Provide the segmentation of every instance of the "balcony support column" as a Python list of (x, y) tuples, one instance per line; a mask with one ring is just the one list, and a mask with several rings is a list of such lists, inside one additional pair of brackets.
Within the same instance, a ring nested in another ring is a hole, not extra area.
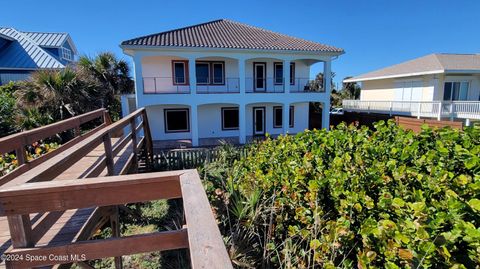
[(328, 60), (324, 62), (324, 81), (325, 97), (323, 104), (322, 117), (322, 128), (324, 128), (328, 130), (330, 125), (330, 107), (331, 85), (331, 60)]
[(290, 108), (290, 104), (288, 103), (284, 103), (283, 105), (282, 122), (283, 132), (285, 135), (289, 133), (289, 124)]
[(283, 63), (283, 80), (284, 92), (286, 93), (290, 93), (290, 60), (284, 60)]
[(190, 122), (191, 134), (192, 146), (195, 147), (199, 146), (198, 127), (198, 114), (197, 112), (198, 108), (196, 104), (192, 104), (190, 109), (191, 117)]
[(241, 144), (245, 144), (246, 142), (246, 108), (244, 104), (240, 104), (239, 107), (239, 143)]
[(143, 99), (144, 98), (139, 98), (139, 96), (143, 96), (144, 90), (143, 78), (142, 69), (141, 56), (136, 54), (133, 58), (134, 83), (136, 96), (136, 106), (137, 108), (141, 107), (139, 104), (139, 99)]
[(239, 92), (240, 94), (244, 94), (245, 92), (246, 77), (245, 76), (245, 62), (246, 60), (242, 58), (239, 58), (238, 61), (238, 65), (239, 83)]
[(190, 57), (188, 60), (188, 70), (190, 92), (191, 94), (195, 95), (197, 94), (196, 85), (197, 84), (196, 81), (196, 58), (194, 57)]

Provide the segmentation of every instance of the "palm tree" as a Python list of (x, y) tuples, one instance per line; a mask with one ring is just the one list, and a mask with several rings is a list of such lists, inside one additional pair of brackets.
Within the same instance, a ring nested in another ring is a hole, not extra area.
[(126, 61), (117, 59), (113, 53), (107, 52), (103, 52), (92, 58), (85, 56), (81, 56), (78, 62), (79, 68), (96, 78), (105, 88), (111, 91), (113, 95), (134, 93), (134, 85), (132, 80), (129, 76), (129, 67)]

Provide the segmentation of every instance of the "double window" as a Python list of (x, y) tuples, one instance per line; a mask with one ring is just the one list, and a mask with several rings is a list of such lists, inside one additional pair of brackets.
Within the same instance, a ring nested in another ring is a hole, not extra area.
[(222, 108), (222, 130), (238, 130), (239, 128), (239, 111), (238, 107), (224, 107), (226, 108)]
[[(274, 106), (273, 109), (273, 123), (274, 123), (273, 127), (276, 128), (282, 128), (283, 124), (283, 110), (281, 106)], [(290, 106), (289, 109), (289, 127), (292, 128), (294, 127), (294, 106)]]
[[(196, 81), (198, 85), (225, 85), (225, 73), (224, 62), (219, 62), (203, 61), (201, 62), (196, 62), (195, 65)], [(172, 61), (173, 79), (173, 85), (188, 85), (188, 61), (183, 61), (178, 60)]]
[(71, 61), (73, 60), (73, 54), (71, 50), (63, 47), (61, 49), (61, 57), (66, 60)]
[(189, 109), (187, 108), (182, 108), (178, 109), (165, 109), (164, 112), (164, 116), (165, 132), (167, 133), (184, 132), (188, 132), (190, 131), (189, 126), (190, 126), (189, 121)]
[(469, 82), (445, 82), (444, 87), (444, 101), (468, 100), (468, 94)]
[(196, 62), (196, 74), (197, 84), (204, 84), (221, 85), (225, 84), (224, 62)]
[[(274, 65), (274, 79), (275, 85), (282, 85), (283, 83), (283, 63), (279, 62), (275, 62)], [(290, 85), (294, 85), (295, 83), (295, 63), (290, 63), (290, 75), (289, 82), (290, 80)]]

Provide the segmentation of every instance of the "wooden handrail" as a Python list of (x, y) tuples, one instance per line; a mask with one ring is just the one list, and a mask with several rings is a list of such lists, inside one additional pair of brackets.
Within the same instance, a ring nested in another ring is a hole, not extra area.
[[(11, 135), (6, 137), (0, 138), (0, 153), (6, 153), (14, 151), (18, 162), (18, 167), (9, 173), (0, 177), (0, 186), (8, 182), (23, 173), (31, 169), (48, 160), (69, 148), (74, 144), (88, 137), (95, 132), (109, 124), (106, 115), (108, 115), (105, 109), (100, 109), (80, 115), (45, 126)], [(29, 161), (26, 158), (26, 146), (38, 141), (71, 129), (75, 130), (74, 131), (75, 138), (65, 143), (55, 150), (47, 153), (39, 157)], [(103, 118), (103, 123), (84, 134), (80, 134), (80, 125), (99, 118)]]
[(63, 243), (59, 245), (38, 247), (32, 246), (15, 247), (10, 253), (27, 256), (54, 255), (68, 257), (64, 260), (59, 261), (45, 260), (38, 260), (32, 263), (24, 260), (10, 260), (6, 262), (7, 268), (19, 266), (29, 267), (44, 266), (56, 264), (77, 262), (75, 254), (84, 254), (81, 261), (147, 252), (186, 248), (189, 249), (192, 268), (222, 268), (230, 269), (232, 266), (199, 176), (196, 170), (177, 171), (94, 178), (90, 179), (40, 182), (21, 185), (0, 190), (0, 216), (14, 217), (36, 212), (45, 212), (95, 206), (114, 205), (163, 199), (182, 198), (186, 223), (185, 228), (179, 230), (99, 240), (70, 243)]

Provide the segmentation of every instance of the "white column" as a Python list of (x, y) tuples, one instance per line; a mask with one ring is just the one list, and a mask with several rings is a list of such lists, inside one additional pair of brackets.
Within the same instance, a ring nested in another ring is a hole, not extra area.
[(191, 106), (190, 110), (191, 116), (190, 121), (191, 135), (192, 145), (193, 147), (197, 147), (199, 145), (198, 128), (198, 122), (197, 109), (198, 109), (196, 104), (195, 104)]
[(246, 142), (246, 109), (244, 104), (239, 104), (239, 143), (241, 144), (245, 144)]
[(330, 107), (331, 85), (331, 61), (329, 60), (324, 62), (324, 82), (325, 96), (323, 104), (322, 117), (322, 128), (324, 128), (328, 130), (330, 125)]
[(245, 86), (246, 82), (245, 73), (245, 59), (241, 58), (239, 58), (238, 61), (238, 65), (239, 83), (239, 92), (242, 94), (246, 93), (245, 92)]
[(137, 55), (133, 56), (134, 74), (135, 91), (136, 97), (136, 106), (137, 108), (141, 107), (141, 102), (140, 102), (143, 97), (144, 90), (142, 68), (141, 60), (141, 56)]
[(289, 93), (290, 91), (290, 61), (288, 60), (284, 60), (283, 63), (283, 79), (284, 89), (285, 93)]
[(194, 57), (190, 57), (188, 60), (189, 79), (190, 90), (191, 94), (197, 94), (196, 87), (196, 69), (195, 64), (196, 58)]
[(288, 134), (289, 132), (289, 118), (290, 112), (289, 114), (290, 108), (290, 104), (288, 103), (284, 103), (283, 106), (282, 121), (282, 125), (284, 134)]

